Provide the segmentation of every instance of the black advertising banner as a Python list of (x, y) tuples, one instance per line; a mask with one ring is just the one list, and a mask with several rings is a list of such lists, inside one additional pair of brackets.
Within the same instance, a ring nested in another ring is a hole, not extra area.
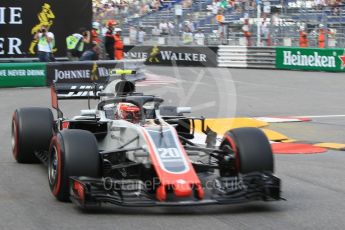
[(145, 64), (150, 65), (164, 65), (193, 66), (198, 66), (217, 67), (217, 55), (218, 47), (212, 47), (190, 46), (178, 46), (180, 47), (172, 46), (125, 46), (124, 53), (125, 51), (125, 57), (130, 59), (134, 59), (138, 58), (142, 59), (146, 59)]
[(37, 56), (37, 42), (33, 40), (34, 35), (44, 25), (49, 27), (51, 32), (55, 35), (55, 46), (53, 50), (56, 57), (66, 57), (66, 37), (77, 32), (81, 28), (90, 29), (92, 21), (92, 0), (1, 0), (0, 9), (0, 58), (22, 58), (26, 57), (31, 58)]
[(125, 69), (124, 62), (120, 62), (116, 63), (113, 61), (85, 61), (81, 62), (51, 62), (47, 64), (47, 85), (51, 85), (53, 83), (66, 84), (83, 83), (87, 84), (96, 83), (105, 83), (110, 75), (112, 75), (112, 71), (115, 69)]

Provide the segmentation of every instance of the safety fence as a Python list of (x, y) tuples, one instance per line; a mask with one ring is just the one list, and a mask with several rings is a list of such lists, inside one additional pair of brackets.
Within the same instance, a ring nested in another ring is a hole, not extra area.
[(117, 74), (116, 70), (134, 70), (133, 74), (126, 75), (126, 79), (133, 81), (142, 80), (145, 78), (145, 69), (144, 60), (140, 59), (135, 60), (111, 61), (99, 61), (67, 62), (35, 63), (36, 62), (26, 63), (0, 63), (0, 87), (31, 87), (50, 86), (53, 82), (64, 83), (76, 83), (81, 81), (84, 83), (105, 83), (110, 77), (115, 78), (122, 78), (121, 74)]

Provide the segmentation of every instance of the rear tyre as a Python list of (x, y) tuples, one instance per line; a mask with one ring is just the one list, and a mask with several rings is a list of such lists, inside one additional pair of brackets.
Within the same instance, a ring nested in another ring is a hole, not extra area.
[(14, 157), (18, 163), (38, 163), (39, 161), (37, 157), (35, 156), (35, 152), (42, 151), (48, 151), (49, 149), (50, 141), (53, 135), (54, 124), (54, 120), (53, 115), (50, 109), (46, 108), (22, 108), (16, 110), (13, 115), (12, 120), (12, 151)]
[(49, 154), (48, 163), (48, 179), (51, 191), (56, 198), (60, 201), (69, 201), (69, 178), (72, 176), (100, 177), (101, 171), (101, 165), (97, 142), (95, 137), (91, 132), (83, 130), (68, 130), (68, 129), (60, 132), (52, 138)]
[(221, 146), (222, 149), (230, 149), (234, 152), (235, 158), (235, 168), (238, 173), (263, 172), (269, 172), (273, 173), (274, 169), (274, 162), (272, 150), (269, 141), (264, 133), (260, 129), (254, 128), (238, 128), (227, 132), (224, 136)]

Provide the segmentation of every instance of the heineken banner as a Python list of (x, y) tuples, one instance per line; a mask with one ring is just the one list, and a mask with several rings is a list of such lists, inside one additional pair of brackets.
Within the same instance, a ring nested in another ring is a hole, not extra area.
[(327, 71), (331, 71), (336, 72), (345, 71), (345, 49), (336, 49), (304, 48), (298, 48), (280, 47), (276, 47), (276, 69), (289, 69), (304, 70)]
[(124, 53), (125, 51), (125, 58), (132, 59), (141, 58), (146, 60), (145, 64), (150, 65), (164, 65), (193, 66), (198, 66), (217, 67), (217, 55), (218, 47), (211, 47), (189, 46), (182, 46), (178, 47), (168, 46), (125, 46)]
[(5, 0), (1, 0), (0, 9), (0, 59), (12, 58), (37, 57), (37, 41), (33, 39), (34, 35), (41, 30), (41, 26), (47, 26), (51, 32), (55, 35), (55, 45), (52, 49), (56, 57), (66, 57), (66, 44), (65, 40), (68, 35), (75, 33), (81, 28), (90, 29), (92, 21), (92, 0)]
[(7, 64), (0, 64), (0, 87), (25, 87), (42, 86), (46, 86), (46, 63), (9, 63)]

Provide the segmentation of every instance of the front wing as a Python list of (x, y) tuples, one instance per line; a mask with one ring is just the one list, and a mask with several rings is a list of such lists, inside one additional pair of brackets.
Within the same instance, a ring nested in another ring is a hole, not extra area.
[(204, 199), (197, 199), (196, 196), (181, 198), (176, 198), (172, 192), (166, 201), (159, 201), (155, 198), (155, 194), (147, 190), (147, 186), (140, 180), (114, 180), (110, 178), (70, 177), (70, 198), (74, 203), (83, 208), (100, 206), (104, 203), (109, 203), (114, 205), (123, 206), (141, 207), (148, 206), (191, 206), (217, 204), (232, 204), (253, 201), (272, 201), (282, 199), (280, 195), (280, 188), (281, 186), (280, 179), (269, 173), (251, 173), (232, 177), (216, 177), (210, 174), (198, 174), (202, 182), (205, 193)]

